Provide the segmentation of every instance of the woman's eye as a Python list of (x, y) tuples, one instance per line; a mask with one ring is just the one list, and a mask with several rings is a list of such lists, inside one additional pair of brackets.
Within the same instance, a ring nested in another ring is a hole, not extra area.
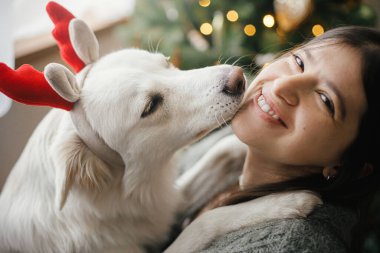
[(333, 115), (335, 114), (335, 108), (333, 103), (331, 99), (326, 95), (322, 93), (318, 94), (320, 95), (322, 101), (326, 106), (330, 113)]
[(303, 61), (298, 55), (294, 54), (293, 55), (294, 58), (296, 63), (302, 71), (303, 73), (304, 69), (304, 63)]
[(154, 113), (162, 103), (163, 102), (163, 98), (160, 94), (156, 94), (152, 96), (151, 96), (148, 102), (145, 106), (143, 113), (141, 114), (141, 118), (144, 118)]

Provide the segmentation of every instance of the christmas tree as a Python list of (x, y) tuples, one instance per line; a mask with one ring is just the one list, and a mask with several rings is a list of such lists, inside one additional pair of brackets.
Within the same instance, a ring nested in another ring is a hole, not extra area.
[(120, 30), (128, 46), (135, 46), (152, 50), (160, 49), (159, 51), (171, 57), (174, 64), (183, 69), (195, 68), (218, 63), (235, 63), (244, 66), (253, 71), (270, 59), (273, 55), (313, 36), (318, 36), (326, 30), (337, 26), (348, 25), (374, 26), (376, 22), (376, 14), (370, 6), (358, 0), (256, 0), (252, 1), (242, 0), (229, 1), (215, 0), (137, 0), (135, 13), (128, 24)]

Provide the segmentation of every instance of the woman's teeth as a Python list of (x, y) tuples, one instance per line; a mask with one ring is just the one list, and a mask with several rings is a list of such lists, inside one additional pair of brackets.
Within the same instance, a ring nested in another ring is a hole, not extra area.
[(265, 100), (264, 96), (262, 94), (258, 99), (258, 103), (262, 111), (263, 111), (268, 114), (274, 118), (278, 120), (280, 119), (278, 115), (275, 114), (273, 110), (272, 110), (270, 106)]

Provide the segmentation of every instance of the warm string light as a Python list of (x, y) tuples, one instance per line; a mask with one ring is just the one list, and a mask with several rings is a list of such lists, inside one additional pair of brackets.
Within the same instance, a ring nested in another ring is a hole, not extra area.
[[(270, 28), (274, 27), (274, 26), (276, 22), (274, 16), (270, 14), (268, 14), (263, 17), (262, 21), (265, 27)], [(204, 35), (209, 35), (213, 33), (213, 27), (214, 26), (209, 23), (205, 22), (200, 27), (200, 32)], [(251, 24), (248, 24), (244, 26), (243, 30), (246, 36), (250, 36), (251, 37), (255, 35), (257, 30), (255, 26)], [(235, 22), (239, 19), (239, 15), (237, 11), (235, 10), (229, 10), (226, 14), (226, 16), (227, 20), (231, 22)], [(319, 24), (315, 24), (312, 28), (312, 34), (317, 37), (324, 33), (324, 28), (323, 26)], [(211, 0), (199, 0), (199, 5), (203, 7), (207, 7), (211, 4)], [(281, 30), (277, 29), (277, 35), (283, 38), (284, 34), (285, 33)]]
[(200, 27), (200, 32), (205, 35), (209, 35), (213, 32), (213, 28), (211, 24), (209, 23), (203, 23)]
[(235, 10), (231, 10), (227, 12), (226, 16), (227, 20), (231, 21), (229, 22), (234, 22), (238, 20), (239, 16), (237, 12)]
[(273, 16), (269, 14), (268, 14), (264, 16), (263, 19), (263, 23), (266, 27), (270, 28), (274, 26), (275, 22), (275, 20)]
[(244, 31), (247, 36), (254, 36), (256, 32), (256, 27), (254, 25), (250, 24), (249, 24), (244, 27)]
[[(270, 28), (274, 27), (274, 26), (276, 22), (274, 16), (270, 14), (268, 14), (263, 17), (262, 21), (265, 27)], [(200, 32), (205, 35), (209, 35), (212, 34), (213, 30), (213, 26), (209, 23), (203, 23), (200, 27)], [(254, 36), (256, 33), (256, 28), (255, 26), (251, 24), (246, 24), (243, 29), (244, 33), (248, 36)], [(237, 11), (235, 10), (229, 10), (226, 15), (227, 20), (231, 22), (235, 22), (239, 19), (239, 15)], [(314, 36), (318, 36), (324, 33), (324, 29), (321, 25), (317, 24), (312, 27), (312, 32)], [(202, 7), (206, 7), (210, 6), (211, 2), (211, 0), (199, 0), (199, 5)], [(283, 37), (284, 35), (283, 31), (277, 29), (277, 32), (278, 36)]]
[(324, 33), (324, 28), (319, 24), (317, 24), (312, 27), (312, 32), (315, 37), (316, 37)]
[(199, 5), (202, 7), (207, 7), (211, 4), (211, 0), (199, 0)]

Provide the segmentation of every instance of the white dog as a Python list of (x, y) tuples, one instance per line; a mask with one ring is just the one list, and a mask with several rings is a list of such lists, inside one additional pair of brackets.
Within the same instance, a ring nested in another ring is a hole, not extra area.
[[(97, 40), (86, 25), (55, 3), (49, 3), (48, 11), (58, 28), (67, 29), (57, 39), (64, 52), (63, 57), (79, 72), (76, 76), (60, 64), (48, 64), (43, 74), (28, 67), (20, 68), (17, 73), (5, 66), (0, 64), (0, 91), (20, 101), (31, 104), (47, 104), (68, 110), (53, 109), (43, 120), (33, 134), (7, 180), (0, 197), (0, 252), (26, 252), (31, 253), (66, 252), (124, 252), (135, 253), (146, 252), (146, 247), (159, 244), (165, 241), (176, 212), (180, 205), (180, 196), (174, 185), (176, 172), (171, 165), (171, 158), (178, 149), (200, 138), (232, 117), (238, 109), (245, 89), (245, 79), (240, 68), (224, 65), (186, 71), (181, 71), (172, 66), (163, 55), (135, 49), (122, 50), (98, 59)], [(21, 87), (29, 87), (30, 80), (39, 83), (38, 94), (11, 89), (15, 85), (6, 86), (10, 82), (16, 82)], [(291, 215), (307, 214), (310, 210), (303, 210), (304, 205), (297, 202)], [(39, 101), (31, 101), (30, 93)], [(29, 78), (18, 78), (24, 74)]]
[[(71, 42), (76, 52), (87, 65), (75, 76), (63, 66), (58, 64), (50, 64), (45, 69), (44, 77), (61, 98), (70, 103), (74, 103), (73, 109), (69, 112), (55, 108), (44, 118), (33, 134), (7, 180), (0, 197), (0, 252), (8, 251), (35, 252), (109, 252), (117, 250), (135, 253), (144, 252), (144, 247), (161, 243), (165, 241), (179, 205), (179, 195), (173, 184), (177, 173), (170, 167), (170, 159), (178, 149), (200, 138), (233, 116), (239, 107), (245, 88), (245, 79), (241, 68), (225, 65), (186, 71), (177, 70), (163, 55), (136, 49), (122, 50), (97, 59), (97, 45), (93, 35), (82, 21), (73, 18), (69, 25)], [(14, 73), (2, 64), (0, 76)], [(60, 7), (53, 3), (50, 12)]]

